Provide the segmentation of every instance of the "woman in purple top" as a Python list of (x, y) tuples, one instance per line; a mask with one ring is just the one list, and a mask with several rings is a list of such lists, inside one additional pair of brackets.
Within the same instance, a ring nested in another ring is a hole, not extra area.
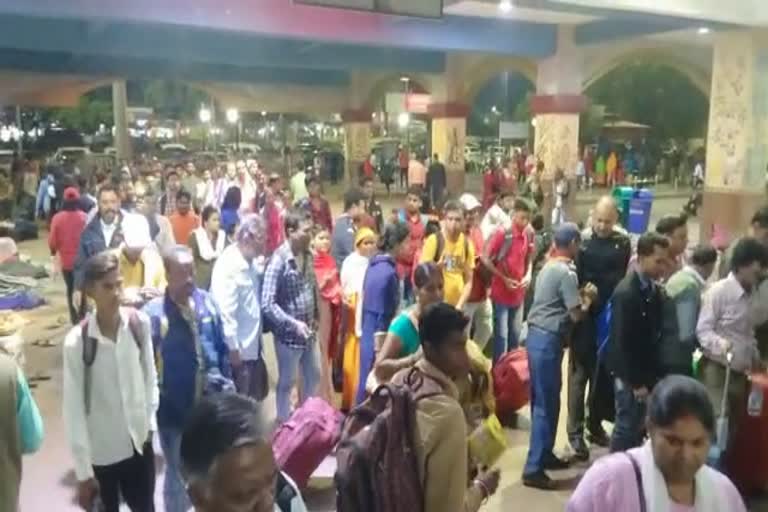
[(643, 447), (620, 453), (615, 453), (601, 458), (587, 471), (567, 505), (566, 512), (606, 512), (610, 511), (633, 512), (747, 512), (739, 492), (726, 476), (704, 464), (706, 460), (715, 427), (714, 411), (704, 386), (694, 379), (682, 376), (669, 376), (656, 385), (649, 399), (647, 425), (650, 439)]
[(363, 283), (362, 322), (361, 326), (359, 379), (356, 397), (356, 404), (360, 404), (366, 397), (366, 381), (373, 368), (376, 352), (376, 347), (381, 345), (399, 304), (400, 290), (400, 283), (396, 269), (396, 261), (407, 248), (409, 241), (409, 230), (406, 224), (396, 223), (387, 226), (379, 241), (379, 253), (371, 259)]

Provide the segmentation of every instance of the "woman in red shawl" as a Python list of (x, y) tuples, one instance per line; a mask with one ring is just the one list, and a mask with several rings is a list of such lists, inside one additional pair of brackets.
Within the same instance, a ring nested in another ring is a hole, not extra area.
[(266, 250), (267, 254), (271, 254), (280, 247), (285, 240), (284, 218), (286, 206), (284, 195), (282, 188), (282, 178), (278, 175), (274, 174), (269, 177), (268, 185), (265, 191), (266, 195), (263, 216), (267, 225), (266, 240)]
[(339, 332), (340, 310), (342, 291), (338, 270), (335, 261), (330, 252), (331, 246), (330, 231), (323, 226), (316, 226), (317, 230), (313, 241), (314, 257), (314, 267), (319, 294), (319, 317), (318, 336), (321, 352), (321, 377), (318, 392), (320, 396), (330, 403), (334, 402), (334, 390), (332, 380), (331, 362), (336, 353), (336, 346)]
[(500, 179), (498, 170), (497, 170), (495, 161), (491, 161), (489, 165), (486, 169), (483, 176), (483, 211), (485, 211), (493, 205), (496, 200), (496, 197), (500, 189)]

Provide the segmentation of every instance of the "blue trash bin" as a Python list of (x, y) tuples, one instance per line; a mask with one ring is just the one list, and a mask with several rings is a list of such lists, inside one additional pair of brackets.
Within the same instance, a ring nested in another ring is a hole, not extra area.
[(629, 213), (627, 219), (627, 230), (633, 234), (642, 234), (646, 232), (649, 224), (653, 200), (653, 192), (647, 189), (641, 189), (636, 191), (629, 203)]

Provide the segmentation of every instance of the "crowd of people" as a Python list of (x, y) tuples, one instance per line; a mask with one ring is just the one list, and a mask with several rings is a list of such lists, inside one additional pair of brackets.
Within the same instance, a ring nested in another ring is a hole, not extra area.
[[(167, 510), (303, 510), (298, 487), (276, 467), (269, 439), (272, 426), (263, 406), (270, 380), (264, 354), (265, 334), (272, 333), (277, 361), (276, 424), (283, 424), (308, 397), (320, 396), (346, 413), (360, 406), (381, 383), (409, 384), (403, 376), (415, 367), (437, 385), (435, 393), (417, 402), (416, 445), (426, 511), (476, 510), (498, 489), (499, 470), (476, 467), (467, 454), (467, 437), (480, 418), (493, 414), (491, 368), (524, 341), (530, 373), (531, 439), (522, 477), (523, 485), (545, 490), (557, 487), (547, 471), (568, 467), (572, 459), (586, 461), (595, 445), (630, 455), (603, 458), (589, 470), (567, 507), (574, 512), (636, 509), (622, 482), (634, 480), (633, 466), (643, 475), (640, 495), (688, 510), (743, 510), (741, 499), (729, 480), (713, 469), (703, 470), (723, 393), (733, 409), (744, 405), (749, 373), (763, 369), (754, 329), (766, 321), (763, 274), (768, 264), (768, 207), (755, 213), (749, 236), (738, 239), (722, 254), (706, 243), (689, 251), (685, 215), (668, 215), (634, 243), (618, 224), (619, 210), (610, 196), (599, 199), (585, 227), (560, 219), (547, 229), (537, 196), (502, 187), (480, 201), (468, 192), (426, 211), (424, 186), (410, 183), (401, 207), (384, 213), (370, 176), (343, 194), (343, 210), (335, 219), (318, 177), (299, 167), (287, 183), (281, 176), (264, 174), (255, 162), (228, 162), (220, 175), (185, 164), (138, 177), (125, 168), (116, 183), (106, 179), (98, 183), (90, 209), (89, 188), (66, 186), (58, 212), (51, 216), (49, 246), (64, 272), (72, 327), (63, 344), (63, 414), (77, 478), (77, 503), (85, 510), (117, 512), (122, 498), (133, 512), (154, 511), (155, 463), (152, 442), (156, 432), (165, 460), (164, 503)], [(567, 369), (569, 458), (554, 454), (566, 346), (570, 349)], [(39, 441), (33, 413), (24, 412), (15, 458)], [(0, 366), (0, 375), (24, 392), (23, 377)], [(692, 379), (695, 350), (703, 352), (696, 380)], [(730, 414), (731, 436), (738, 431), (739, 414)], [(734, 370), (726, 391), (724, 375), (727, 364)], [(615, 423), (610, 437), (602, 427), (605, 420)], [(719, 280), (707, 287), (718, 261)], [(700, 500), (714, 500), (700, 509)]]

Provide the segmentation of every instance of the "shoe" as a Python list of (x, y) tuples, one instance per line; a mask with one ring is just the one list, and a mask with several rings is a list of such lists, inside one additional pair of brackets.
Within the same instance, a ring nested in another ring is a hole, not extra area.
[(556, 484), (543, 470), (537, 472), (522, 476), (522, 482), (524, 486), (544, 490), (553, 490), (556, 488)]
[(560, 470), (569, 468), (571, 464), (570, 461), (564, 460), (552, 455), (551, 458), (547, 458), (544, 463), (544, 469), (549, 470)]
[(589, 460), (590, 456), (590, 451), (586, 445), (582, 440), (577, 442), (571, 443), (571, 447), (574, 454), (572, 459), (578, 462), (585, 462)]
[(590, 444), (595, 445), (602, 447), (608, 447), (611, 441), (603, 429), (595, 432), (590, 431), (587, 436), (587, 439)]

